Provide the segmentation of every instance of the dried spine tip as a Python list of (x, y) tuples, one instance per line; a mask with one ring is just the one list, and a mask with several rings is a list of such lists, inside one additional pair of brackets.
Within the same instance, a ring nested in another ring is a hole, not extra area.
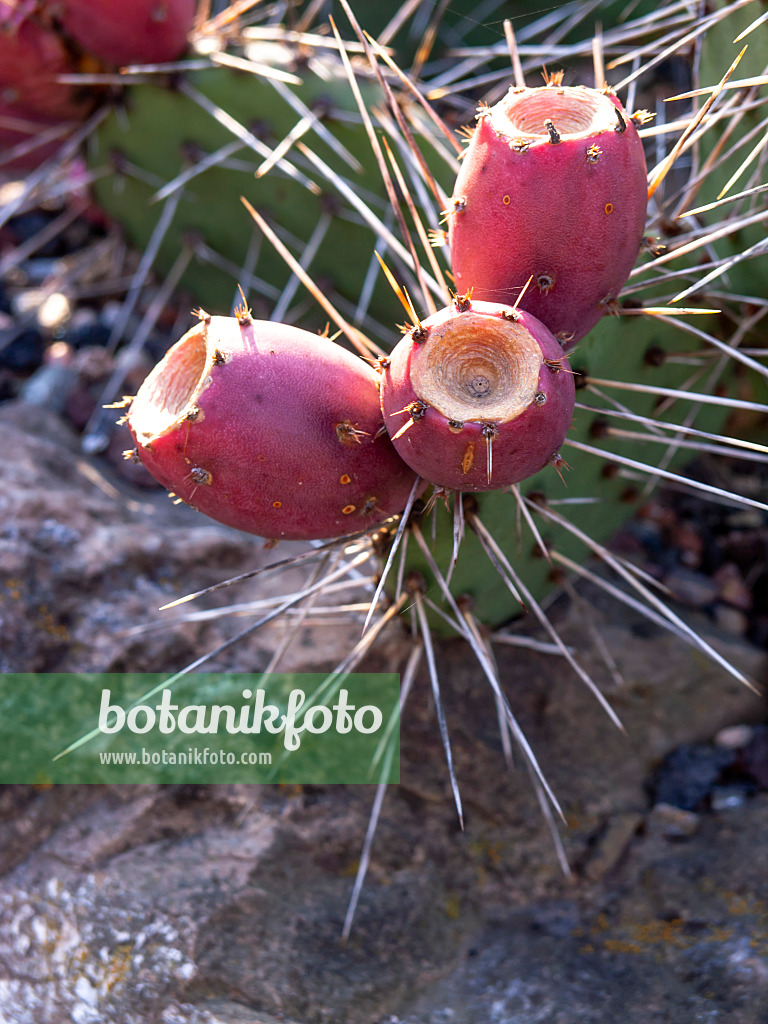
[(549, 134), (549, 142), (554, 145), (561, 143), (561, 138), (552, 121), (548, 119), (545, 122), (545, 126)]
[(468, 311), (471, 305), (471, 301), (472, 289), (469, 289), (465, 294), (455, 294), (453, 298), (454, 306), (457, 312), (462, 313)]
[(335, 430), (336, 436), (339, 442), (349, 447), (355, 444), (360, 444), (360, 437), (367, 436), (366, 432), (359, 430), (349, 420), (336, 423)]
[(561, 88), (564, 75), (564, 70), (561, 70), (550, 72), (545, 67), (542, 71), (542, 76), (546, 86), (555, 88)]

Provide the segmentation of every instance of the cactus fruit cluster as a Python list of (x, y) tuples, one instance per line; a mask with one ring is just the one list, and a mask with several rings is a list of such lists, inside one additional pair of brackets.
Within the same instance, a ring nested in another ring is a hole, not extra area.
[[(496, 492), (535, 475), (529, 488), (551, 499), (568, 497), (574, 522), (601, 543), (642, 491), (629, 466), (644, 459), (643, 442), (614, 430), (611, 414), (675, 423), (678, 408), (670, 398), (659, 409), (653, 389), (691, 388), (689, 365), (715, 366), (699, 353), (702, 335), (716, 342), (725, 331), (713, 313), (687, 332), (665, 318), (643, 315), (645, 306), (671, 298), (648, 250), (633, 282), (621, 289), (641, 249), (646, 229), (646, 172), (642, 138), (645, 114), (623, 105), (610, 89), (566, 84), (561, 73), (545, 74), (546, 85), (530, 89), (517, 71), (513, 87), (481, 102), (478, 122), (458, 163), (448, 150), (439, 124), (363, 40), (341, 43), (303, 23), (297, 31), (240, 17), (249, 5), (240, 4), (194, 25), (195, 59), (168, 72), (128, 73), (108, 96), (111, 108), (85, 143), (94, 196), (159, 270), (181, 284), (206, 308), (226, 309), (241, 284), (260, 318), (274, 302), (279, 319), (317, 329), (326, 321), (303, 296), (293, 267), (283, 266), (259, 232), (245, 223), (239, 196), (244, 192), (272, 221), (284, 245), (342, 314), (390, 348), (393, 300), (373, 258), (372, 232), (403, 283), (419, 296), (420, 316), (379, 368), (384, 416), (395, 448), (410, 467), (439, 488), (477, 492), (484, 516), (506, 523), (508, 496)], [(84, 8), (80, 2), (3, 4), (4, 23), (22, 40), (33, 28), (57, 40), (57, 71), (81, 66), (86, 47), (102, 69), (129, 59), (149, 61), (178, 56), (194, 13), (188, 3), (153, 0), (134, 6), (115, 32), (114, 3), (89, 4), (91, 39), (79, 32)], [(446, 332), (475, 319), (485, 302), (515, 309), (516, 322), (494, 313), (492, 321), (537, 339), (513, 369), (529, 376), (509, 407), (495, 404), (495, 373), (449, 358), (450, 367), (468, 371), (457, 386), (472, 403), (440, 405)], [(426, 228), (437, 234), (441, 216), (446, 226), (453, 282), (472, 309), (437, 313), (449, 298), (444, 268), (416, 254)], [(633, 22), (604, 22), (604, 46), (623, 55), (627, 40), (654, 49), (659, 34), (653, 13), (643, 10)], [(488, 578), (473, 571), (472, 537), (465, 539), (453, 576), (484, 602)], [(368, 136), (386, 134), (397, 188), (373, 155)], [(730, 13), (702, 37), (701, 66), (719, 64), (708, 39), (729, 31)], [(521, 31), (547, 52), (549, 21), (534, 18)], [(651, 207), (650, 231), (666, 232), (669, 210), (657, 202)], [(696, 424), (719, 431), (726, 412), (710, 405)], [(697, 141), (716, 165), (719, 143), (702, 125)], [(195, 502), (202, 500), (202, 489), (173, 480), (173, 490)], [(89, 110), (99, 98), (85, 77), (77, 99)], [(658, 453), (668, 468), (685, 456), (679, 445)], [(451, 83), (460, 76), (438, 59), (434, 78)], [(102, 31), (131, 50), (111, 52), (96, 36)], [(395, 205), (409, 191), (411, 230)], [(594, 382), (610, 377), (621, 390), (616, 397)], [(743, 3), (730, 6), (747, 24), (752, 16)], [(499, 542), (511, 552), (518, 543), (504, 530)], [(502, 619), (515, 605), (501, 601), (493, 617)], [(523, 553), (528, 572), (539, 577), (543, 570)], [(726, 387), (721, 369), (707, 387)], [(62, 103), (77, 87), (59, 84)], [(696, 248), (683, 264), (695, 274)], [(403, 495), (380, 507), (396, 511)], [(168, 29), (174, 41), (156, 51)], [(319, 516), (318, 535), (329, 528)], [(573, 19), (564, 38), (574, 39)]]

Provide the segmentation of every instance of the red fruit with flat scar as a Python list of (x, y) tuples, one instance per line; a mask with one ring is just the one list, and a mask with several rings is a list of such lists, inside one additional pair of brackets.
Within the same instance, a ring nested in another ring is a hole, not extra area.
[(572, 420), (575, 396), (574, 377), (553, 334), (530, 314), (493, 303), (471, 301), (466, 297), (433, 315), (399, 341), (382, 373), (381, 398), (385, 421), (396, 450), (412, 469), (431, 483), (458, 491), (482, 491), (502, 488), (533, 475), (547, 465), (560, 466), (559, 450)]
[(235, 318), (201, 316), (201, 322), (175, 344), (142, 385), (127, 418), (140, 458), (152, 475), (184, 501), (218, 521), (267, 538), (308, 539), (333, 537), (358, 532), (403, 510), (416, 476), (400, 459), (382, 427), (376, 372), (362, 360), (329, 340), (291, 326), (253, 320), (242, 310)]
[(448, 233), (455, 284), (460, 291), (472, 290), (474, 298), (513, 304), (529, 278), (533, 278), (519, 304), (547, 325), (566, 350), (580, 340), (612, 307), (639, 254), (645, 227), (647, 196), (646, 167), (642, 144), (634, 123), (615, 96), (588, 87), (559, 87), (557, 77), (542, 88), (512, 88), (494, 108), (483, 108), (460, 168), (448, 214)]

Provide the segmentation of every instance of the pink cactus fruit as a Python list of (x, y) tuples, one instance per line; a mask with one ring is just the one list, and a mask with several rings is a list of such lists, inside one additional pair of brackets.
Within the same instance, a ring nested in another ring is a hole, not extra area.
[[(452, 266), (457, 288), (485, 301), (514, 302), (529, 278), (533, 279), (519, 305), (541, 320), (567, 349), (575, 344), (611, 309), (637, 258), (642, 243), (647, 203), (646, 163), (635, 123), (612, 93), (584, 87), (562, 87), (556, 74), (541, 88), (512, 88), (494, 108), (482, 107), (459, 173), (447, 217)], [(633, 116), (642, 122), (645, 112)]]
[(141, 460), (155, 478), (186, 502), (217, 521), (269, 538), (308, 539), (346, 535), (369, 527), (404, 509), (416, 475), (399, 459), (383, 428), (375, 369), (337, 344), (292, 326), (252, 320), (246, 310), (239, 310), (235, 319), (205, 315), (166, 355), (145, 380), (126, 417)]
[(381, 398), (384, 419), (398, 453), (411, 468), (433, 484), (460, 491), (496, 490), (527, 478), (550, 463), (557, 468), (564, 462), (558, 452), (572, 420), (575, 396), (574, 378), (559, 344), (547, 328), (532, 315), (501, 304), (477, 301), (462, 295), (453, 305), (438, 312), (402, 337), (382, 371)]
[(74, 88), (57, 82), (57, 76), (77, 70), (76, 63), (59, 36), (35, 16), (34, 5), (0, 0), (0, 139), (5, 147), (24, 140), (43, 128), (62, 122), (82, 119), (90, 108), (90, 104), (83, 101)]
[(64, 31), (86, 50), (105, 62), (119, 66), (132, 63), (171, 62), (183, 53), (187, 44), (187, 35), (194, 21), (196, 0), (54, 0)]

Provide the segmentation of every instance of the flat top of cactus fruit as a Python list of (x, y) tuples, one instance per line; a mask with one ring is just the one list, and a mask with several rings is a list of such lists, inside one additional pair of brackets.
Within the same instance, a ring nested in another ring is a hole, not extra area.
[(538, 380), (543, 358), (540, 346), (523, 326), (497, 316), (469, 311), (430, 328), (427, 339), (412, 353), (411, 380), (418, 394), (450, 420), (459, 421), (481, 417), (486, 421), (509, 421), (520, 415), (530, 404), (538, 387)]
[(143, 387), (134, 400), (130, 416), (134, 424), (141, 423), (141, 436), (147, 439), (158, 436), (173, 426), (193, 404), (194, 399), (200, 390), (209, 361), (203, 324), (196, 324), (179, 343), (175, 344), (147, 378)]
[(513, 134), (547, 142), (551, 141), (551, 132), (547, 127), (547, 122), (553, 125), (561, 138), (588, 136), (615, 129), (617, 121), (617, 108), (608, 94), (584, 86), (568, 87), (550, 85), (537, 88), (512, 88), (496, 106), (490, 109), (491, 123), (497, 132), (508, 135)]

